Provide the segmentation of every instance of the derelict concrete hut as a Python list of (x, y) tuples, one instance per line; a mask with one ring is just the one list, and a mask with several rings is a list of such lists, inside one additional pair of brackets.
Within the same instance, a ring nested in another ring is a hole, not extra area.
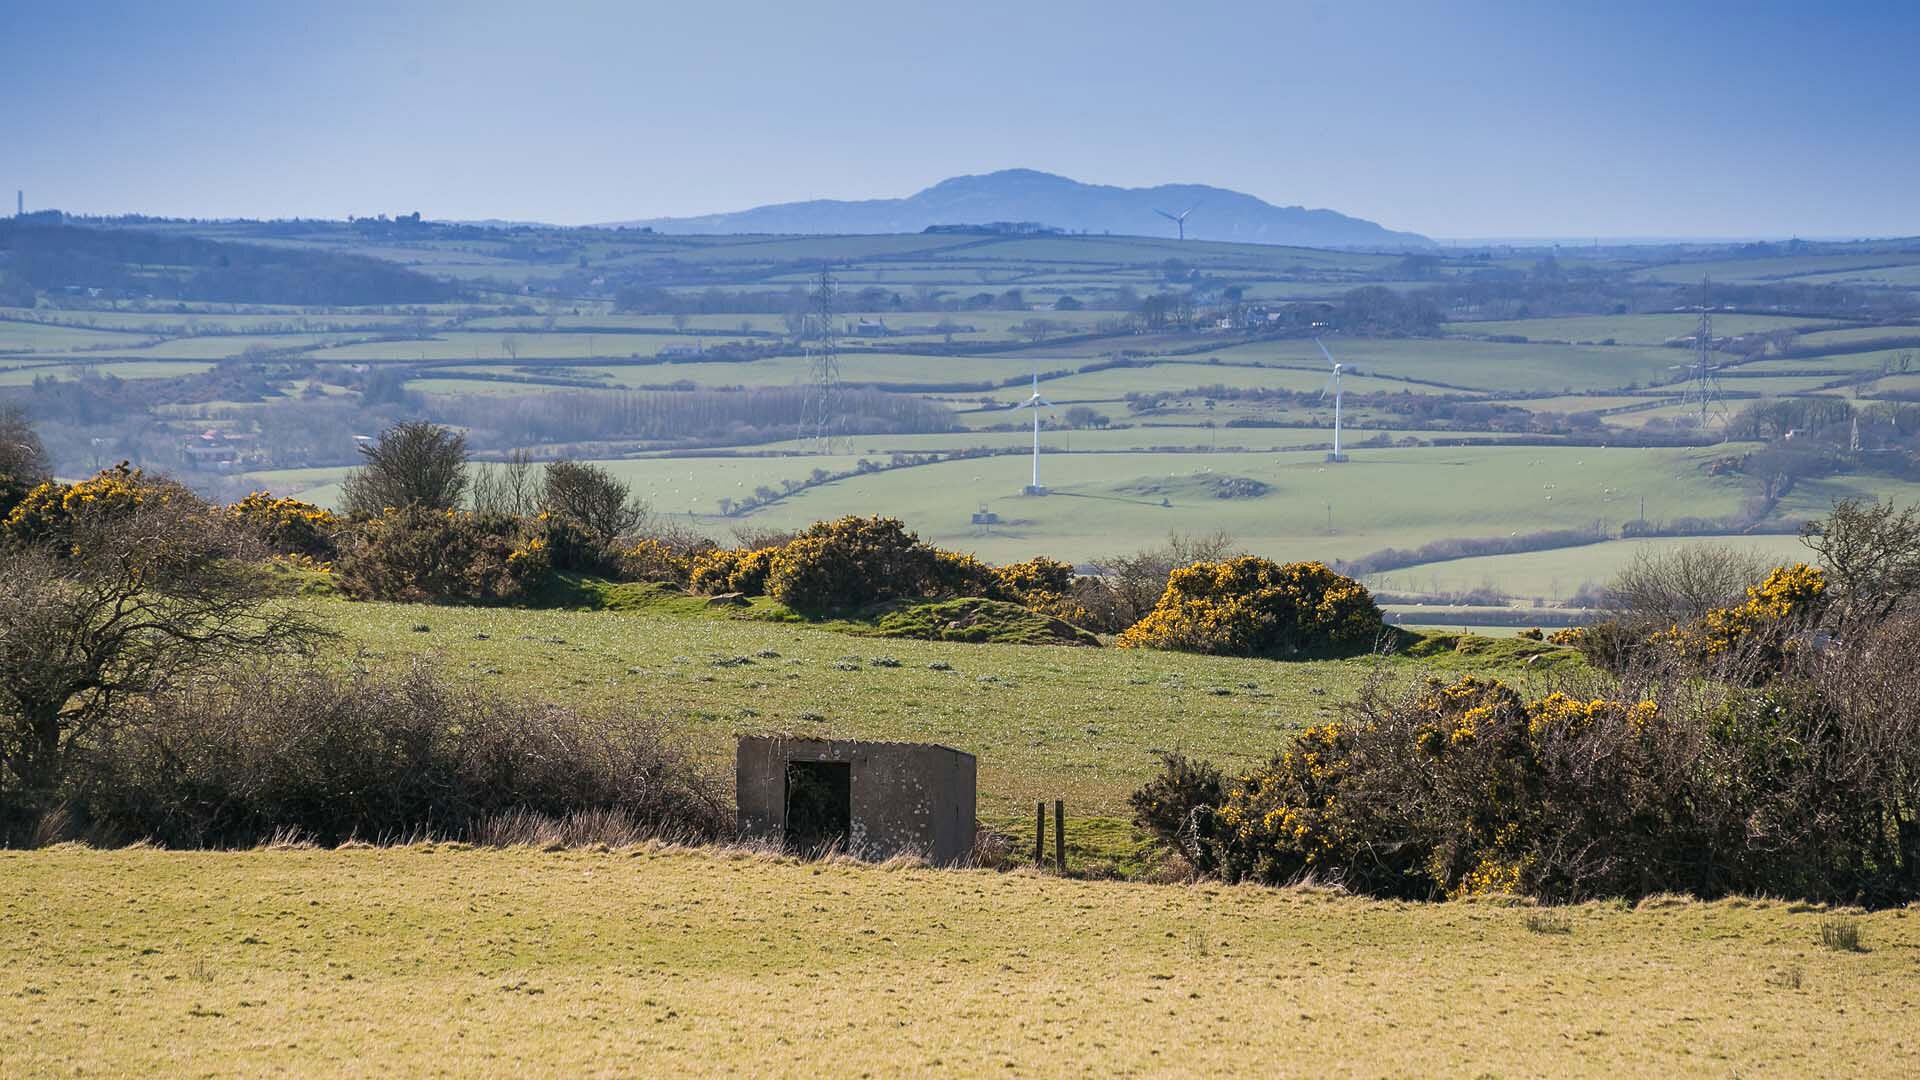
[(941, 866), (965, 860), (973, 845), (976, 817), (976, 761), (973, 755), (939, 745), (771, 736), (741, 736), (737, 748), (738, 827), (744, 836), (776, 841), (802, 851), (819, 851), (832, 844), (861, 858), (882, 859), (901, 853), (916, 853)]

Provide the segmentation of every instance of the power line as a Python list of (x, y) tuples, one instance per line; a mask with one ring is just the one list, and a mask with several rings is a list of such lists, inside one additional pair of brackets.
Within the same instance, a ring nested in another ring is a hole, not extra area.
[(1695, 406), (1699, 426), (1704, 431), (1715, 418), (1725, 425), (1727, 414), (1719, 381), (1720, 365), (1714, 357), (1714, 337), (1710, 296), (1711, 277), (1703, 277), (1700, 312), (1695, 335), (1693, 363), (1681, 367), (1691, 375), (1692, 385), (1683, 397), (1683, 403)]
[(809, 389), (803, 413), (803, 437), (811, 439), (819, 453), (832, 453), (833, 439), (841, 427), (839, 375), (837, 360), (837, 341), (834, 328), (836, 289), (830, 265), (823, 265), (818, 276), (814, 296), (814, 314), (819, 336), (808, 349)]

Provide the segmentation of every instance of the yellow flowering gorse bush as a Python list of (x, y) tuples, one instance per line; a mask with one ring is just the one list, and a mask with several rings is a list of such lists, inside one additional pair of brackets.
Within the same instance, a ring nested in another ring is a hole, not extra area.
[(276, 498), (263, 491), (254, 493), (226, 508), (230, 520), (257, 535), (280, 554), (305, 556), (314, 560), (325, 560), (332, 555), (334, 537), (345, 524), (344, 520), (329, 510), (292, 498)]
[(1794, 650), (1793, 634), (1816, 620), (1825, 607), (1829, 587), (1823, 569), (1801, 563), (1774, 568), (1761, 583), (1748, 588), (1746, 600), (1742, 604), (1713, 610), (1689, 625), (1673, 627), (1653, 637), (1655, 645), (1663, 645), (1697, 661), (1711, 662), (1738, 655), (1753, 658), (1769, 671)]
[(6, 538), (22, 542), (55, 541), (63, 544), (69, 543), (76, 521), (85, 516), (97, 521), (128, 513), (154, 500), (171, 499), (185, 491), (175, 486), (151, 480), (125, 461), (90, 478), (70, 485), (49, 481), (36, 485), (10, 513), (0, 527)]
[(1364, 714), (1307, 729), (1266, 765), (1230, 778), (1206, 820), (1195, 862), (1230, 879), (1282, 883), (1309, 877), (1338, 880), (1384, 894), (1461, 896), (1532, 890), (1542, 847), (1553, 843), (1552, 806), (1566, 760), (1582, 756), (1579, 747), (1645, 745), (1661, 715), (1656, 704), (1553, 693), (1531, 702), (1498, 680), (1469, 677), (1448, 681), (1430, 679), (1384, 714)]
[(1249, 556), (1220, 562), (1202, 562), (1174, 571), (1155, 609), (1119, 636), (1119, 646), (1239, 656), (1283, 656), (1306, 652), (1354, 652), (1372, 647), (1384, 628), (1381, 613), (1364, 586), (1314, 561), (1282, 564)]

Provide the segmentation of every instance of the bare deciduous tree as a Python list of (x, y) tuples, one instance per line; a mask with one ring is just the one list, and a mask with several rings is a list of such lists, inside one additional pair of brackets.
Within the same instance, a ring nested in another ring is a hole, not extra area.
[(468, 484), (466, 436), (426, 421), (407, 421), (389, 428), (371, 445), (360, 447), (367, 464), (349, 474), (343, 485), (342, 503), (349, 516), (362, 519), (378, 517), (386, 510), (413, 506), (436, 510), (450, 510), (459, 506)]
[(24, 407), (12, 404), (0, 406), (0, 476), (9, 476), (22, 483), (36, 484), (50, 477), (51, 466), (44, 446), (33, 426)]
[(1818, 555), (1841, 606), (1841, 616), (1844, 621), (1881, 619), (1920, 598), (1920, 507), (1896, 508), (1895, 503), (1849, 499), (1837, 501), (1826, 521), (1807, 525), (1801, 540)]
[(1606, 587), (1604, 604), (1627, 621), (1651, 630), (1688, 623), (1705, 615), (1708, 611), (1737, 604), (1744, 598), (1747, 588), (1760, 582), (1774, 565), (1774, 561), (1758, 553), (1719, 544), (1700, 542), (1665, 551), (1641, 550)]
[(180, 488), (159, 486), (132, 511), (82, 513), (59, 544), (11, 543), (0, 549), (0, 783), (23, 791), (30, 807), (55, 791), (77, 746), (127, 720), (131, 701), (170, 688), (218, 664), (285, 649), (304, 649), (325, 635), (305, 611), (276, 598), (248, 540), (223, 524), (224, 516)]
[(630, 487), (600, 466), (569, 460), (548, 463), (545, 472), (542, 506), (550, 513), (579, 527), (595, 539), (605, 542), (618, 541), (637, 532), (649, 516), (648, 506), (632, 497)]
[[(1220, 561), (1238, 552), (1237, 541), (1225, 530), (1209, 533), (1183, 534), (1172, 531), (1164, 544), (1096, 562), (1091, 568), (1103, 587), (1101, 596), (1082, 599), (1103, 629), (1114, 629), (1132, 625), (1151, 611), (1165, 592), (1168, 579), (1173, 570), (1200, 562)], [(1096, 600), (1105, 610), (1096, 610), (1086, 600)]]
[(520, 517), (529, 517), (538, 512), (542, 492), (534, 477), (534, 460), (531, 450), (517, 448), (509, 452), (503, 464), (481, 466), (477, 471), (472, 486), (472, 506), (477, 512), (502, 514)]

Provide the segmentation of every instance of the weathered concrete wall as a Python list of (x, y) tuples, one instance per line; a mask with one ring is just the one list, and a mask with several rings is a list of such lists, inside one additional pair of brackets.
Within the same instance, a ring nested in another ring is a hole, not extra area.
[(741, 736), (736, 751), (738, 826), (744, 836), (785, 842), (786, 766), (789, 761), (847, 762), (850, 767), (850, 851), (861, 858), (882, 859), (901, 852), (915, 852), (942, 866), (964, 860), (973, 845), (976, 809), (976, 761), (972, 755), (939, 745), (794, 738), (779, 736)]

